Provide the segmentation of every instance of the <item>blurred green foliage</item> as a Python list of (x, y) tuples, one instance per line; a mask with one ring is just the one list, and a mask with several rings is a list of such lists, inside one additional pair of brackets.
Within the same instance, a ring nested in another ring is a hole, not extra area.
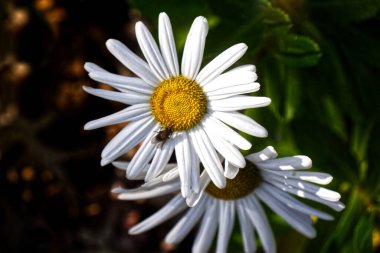
[[(248, 0), (244, 1), (228, 0), (197, 0), (193, 1), (173, 0), (130, 0), (129, 2), (153, 27), (157, 27), (157, 15), (163, 11), (167, 12), (171, 19), (178, 48), (182, 49), (189, 28), (194, 18), (200, 14), (208, 18), (210, 29), (206, 44), (204, 64), (226, 48), (242, 41), (249, 46), (248, 52), (239, 63), (255, 63), (261, 87), (261, 94), (272, 98), (272, 103), (269, 108), (251, 110), (245, 111), (269, 130), (269, 138), (259, 139), (246, 136), (253, 144), (252, 150), (256, 151), (267, 145), (273, 145), (281, 155), (305, 154), (313, 159), (314, 169), (330, 173), (334, 176), (334, 181), (329, 187), (342, 193), (342, 200), (347, 206), (343, 213), (335, 214), (336, 220), (332, 222), (316, 221), (318, 235), (316, 239), (308, 240), (295, 232), (281, 220), (272, 215), (271, 220), (278, 242), (278, 252), (374, 252), (379, 249), (380, 185), (380, 150), (378, 146), (380, 142), (380, 31), (380, 0)], [(241, 237), (236, 232), (230, 244), (231, 251), (241, 250)]]

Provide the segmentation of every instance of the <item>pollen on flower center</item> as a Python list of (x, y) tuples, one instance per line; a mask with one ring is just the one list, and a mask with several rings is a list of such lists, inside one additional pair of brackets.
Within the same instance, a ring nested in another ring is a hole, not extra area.
[(200, 123), (207, 111), (207, 98), (199, 84), (194, 81), (182, 76), (177, 76), (165, 80), (158, 84), (158, 85), (154, 90), (150, 102), (152, 113), (157, 121), (160, 123), (162, 128), (169, 128), (175, 131), (188, 130)]
[(225, 188), (221, 189), (215, 186), (211, 181), (205, 190), (208, 194), (214, 197), (219, 199), (230, 200), (236, 200), (242, 198), (247, 195), (251, 193), (253, 190), (259, 186), (262, 180), (259, 169), (252, 163), (246, 160), (246, 167), (240, 170), (236, 177), (233, 179), (227, 179), (227, 183)]

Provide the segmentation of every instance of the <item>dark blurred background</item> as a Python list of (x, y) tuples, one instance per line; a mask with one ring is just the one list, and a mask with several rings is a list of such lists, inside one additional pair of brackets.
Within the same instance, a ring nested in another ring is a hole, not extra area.
[[(196, 16), (202, 15), (208, 18), (210, 28), (205, 51), (205, 63), (233, 44), (244, 42), (249, 46), (248, 52), (239, 63), (255, 63), (262, 89), (258, 94), (272, 97), (271, 107), (245, 111), (268, 129), (270, 136), (263, 140), (249, 138), (254, 143), (252, 151), (257, 151), (267, 145), (273, 145), (281, 156), (303, 154), (312, 157), (315, 170), (331, 173), (335, 181), (328, 187), (343, 194), (342, 200), (348, 207), (332, 222), (316, 221), (317, 239), (309, 240), (294, 231), (273, 213), (268, 212), (278, 245), (278, 252), (376, 252), (380, 246), (379, 218), (380, 214), (380, 148), (380, 77), (380, 1), (368, 0), (250, 0), (244, 1), (222, 0), (197, 0), (193, 1), (165, 0), (150, 1), (146, 0), (1, 0), (0, 6), (0, 252), (190, 252), (193, 233), (178, 247), (162, 244), (162, 240), (174, 221), (139, 236), (129, 236), (127, 232), (129, 228), (161, 207), (171, 197), (147, 201), (127, 202), (116, 201), (109, 192), (115, 184), (133, 188), (140, 183), (124, 181), (124, 173), (110, 166), (100, 167), (100, 151), (122, 126), (118, 125), (92, 131), (83, 131), (85, 122), (123, 109), (122, 105), (90, 96), (82, 90), (81, 85), (108, 88), (89, 79), (82, 65), (87, 61), (94, 62), (112, 72), (131, 75), (129, 71), (121, 66), (106, 49), (105, 42), (108, 38), (117, 38), (139, 54), (133, 27), (137, 20), (143, 20), (156, 37), (158, 13), (166, 11), (171, 19), (180, 56), (189, 27)], [(238, 225), (230, 243), (231, 252), (242, 252)], [(124, 159), (132, 157), (132, 151)]]

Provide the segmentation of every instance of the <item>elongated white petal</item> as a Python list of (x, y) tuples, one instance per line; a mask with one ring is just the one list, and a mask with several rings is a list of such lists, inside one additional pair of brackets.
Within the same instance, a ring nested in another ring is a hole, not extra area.
[[(203, 86), (203, 89), (206, 94), (210, 94), (212, 92), (218, 91), (218, 90), (237, 86), (245, 84), (255, 84), (253, 83), (257, 80), (257, 76), (256, 73), (249, 71), (229, 71), (225, 73), (220, 75), (214, 79), (214, 80)], [(260, 85), (257, 83), (255, 83), (258, 87), (258, 89)]]
[(155, 155), (153, 159), (150, 167), (146, 175), (145, 180), (145, 181), (149, 181), (156, 177), (157, 176), (162, 172), (169, 160), (174, 150), (174, 141), (173, 139), (169, 139), (159, 148), (157, 148)]
[(294, 156), (292, 157), (286, 157), (268, 160), (267, 161), (259, 162), (256, 165), (260, 168), (264, 169), (279, 170), (291, 170), (308, 169), (312, 167), (312, 162), (310, 158), (306, 156)]
[(117, 193), (119, 193), (118, 194), (117, 198), (121, 200), (138, 200), (152, 198), (165, 195), (171, 193), (176, 192), (179, 190), (180, 186), (180, 181), (175, 181), (177, 182), (173, 182), (167, 183), (163, 185), (152, 188), (146, 188), (142, 187), (135, 189), (117, 189), (112, 192)]
[(220, 253), (227, 252), (228, 247), (228, 243), (231, 235), (234, 224), (235, 216), (235, 206), (234, 201), (226, 201), (220, 200), (219, 203), (219, 226), (216, 252)]
[(187, 136), (186, 132), (183, 132), (176, 136), (175, 143), (175, 152), (177, 160), (178, 167), (180, 180), (181, 180), (181, 190), (182, 196), (186, 198), (190, 193), (191, 179), (191, 172), (190, 170), (192, 166), (191, 155), (189, 145), (189, 140)]
[(310, 172), (296, 171), (298, 172), (294, 172), (289, 175), (290, 178), (295, 178), (307, 181), (314, 183), (325, 185), (329, 184), (332, 180), (333, 178), (330, 174), (318, 172)]
[(183, 53), (182, 60), (181, 71), (182, 75), (190, 79), (194, 80), (199, 71), (202, 61), (205, 42), (208, 30), (208, 25), (207, 20), (203, 17), (197, 17), (194, 21), (191, 27), (186, 40)]
[(234, 165), (240, 168), (242, 168), (246, 166), (245, 160), (243, 156), (238, 149), (237, 149), (232, 145), (223, 139), (218, 136), (220, 135), (215, 134), (215, 129), (211, 128), (209, 128), (207, 124), (202, 124), (202, 125), (215, 149), (227, 160)]
[(183, 239), (197, 223), (207, 206), (205, 205), (206, 199), (204, 198), (200, 200), (200, 202), (194, 207), (189, 209), (188, 211), (180, 220), (171, 230), (167, 235), (165, 238), (165, 242), (171, 244), (177, 244), (183, 240)]
[(247, 156), (246, 155), (246, 159), (254, 163), (263, 162), (277, 157), (277, 153), (273, 147), (271, 146), (269, 146), (264, 149), (256, 153), (251, 154)]
[(147, 83), (153, 87), (155, 87), (160, 81), (152, 72), (148, 64), (134, 53), (122, 43), (119, 41), (114, 39), (110, 39), (105, 43), (108, 49), (117, 59), (129, 69), (142, 79)]
[(208, 99), (211, 100), (216, 100), (225, 99), (233, 96), (250, 93), (254, 92), (259, 90), (259, 86), (258, 83), (247, 83), (249, 84), (235, 85), (237, 86), (228, 87), (209, 92), (207, 94)]
[[(200, 190), (200, 162), (199, 158), (196, 153), (193, 146), (191, 145), (189, 145), (190, 156), (191, 162), (190, 176), (191, 186), (192, 193), (198, 193)], [(191, 138), (188, 136), (187, 136), (187, 138)], [(190, 143), (190, 139), (188, 140)]]
[(120, 111), (110, 115), (94, 120), (91, 121), (85, 124), (84, 129), (86, 130), (90, 130), (106, 126), (124, 122), (131, 121), (136, 121), (147, 117), (151, 115), (150, 109), (150, 105), (148, 104), (137, 104), (128, 107)]
[(173, 180), (179, 178), (179, 176), (178, 167), (176, 167), (171, 170), (165, 173), (162, 178), (162, 181), (165, 182)]
[(245, 65), (241, 65), (234, 68), (230, 70), (229, 71), (229, 72), (236, 71), (249, 71), (256, 72), (256, 66), (251, 64), (247, 64)]
[(150, 100), (150, 96), (143, 95), (139, 93), (133, 92), (126, 93), (122, 92), (110, 91), (109, 90), (97, 89), (87, 86), (83, 86), (83, 88), (86, 92), (99, 97), (109, 100), (131, 105), (142, 103), (146, 103)]
[(107, 71), (93, 71), (89, 73), (89, 75), (92, 79), (100, 82), (105, 83), (113, 87), (114, 88), (125, 92), (132, 91), (143, 94), (144, 95), (148, 95), (152, 94), (152, 87), (145, 83), (142, 79), (135, 77), (128, 77), (115, 74), (111, 73)]
[(270, 173), (264, 173), (263, 175), (266, 181), (271, 182), (275, 182), (276, 181), (280, 184), (284, 184), (284, 186), (291, 188), (298, 189), (314, 194), (319, 197), (326, 200), (335, 202), (339, 200), (341, 196), (340, 195), (339, 193), (312, 184), (307, 182), (304, 182), (300, 180), (287, 178), (283, 177), (283, 176)]
[(249, 150), (251, 147), (253, 145), (239, 134), (223, 123), (211, 115), (208, 115), (204, 117), (203, 125), (204, 124), (208, 126), (209, 128), (214, 130), (216, 134), (221, 137), (233, 144), (239, 148), (245, 150)]
[(303, 190), (298, 189), (284, 185), (275, 181), (270, 182), (270, 183), (282, 190), (291, 193), (300, 197), (312, 200), (318, 202), (327, 206), (336, 211), (341, 211), (345, 208), (344, 204), (338, 201), (334, 202), (324, 199), (316, 195)]
[(166, 13), (160, 13), (159, 18), (159, 39), (161, 52), (164, 60), (169, 71), (171, 76), (178, 76), (179, 74), (179, 67), (177, 54), (176, 47), (173, 35), (172, 28), (169, 17)]
[(289, 170), (291, 171), (270, 170), (264, 170), (261, 172), (266, 173), (273, 174), (278, 176), (286, 178), (302, 180), (306, 181), (323, 185), (327, 185), (331, 182), (333, 178), (330, 174), (326, 173), (316, 172), (294, 171)]
[(187, 207), (183, 198), (179, 195), (176, 196), (162, 208), (157, 212), (142, 222), (133, 227), (129, 230), (129, 234), (133, 235), (142, 233), (168, 220), (173, 217), (177, 214), (181, 212)]
[(333, 220), (333, 216), (331, 216), (331, 215), (311, 207), (307, 205), (296, 199), (289, 194), (283, 191), (279, 190), (279, 189), (264, 182), (262, 184), (262, 188), (266, 190), (266, 192), (270, 193), (273, 198), (275, 198), (279, 201), (291, 208), (303, 213), (310, 215), (316, 216), (322, 219), (327, 220)]
[(270, 98), (264, 97), (258, 97), (241, 95), (237, 95), (235, 96), (223, 99), (209, 101), (209, 107), (211, 110), (218, 111), (236, 111), (250, 108), (254, 108), (263, 107), (269, 105), (271, 101)]
[(200, 224), (200, 227), (192, 247), (192, 252), (200, 252), (198, 253), (204, 252), (208, 252), (216, 232), (218, 221), (217, 223), (218, 218), (217, 211), (217, 207), (218, 205), (217, 200), (213, 199), (210, 198), (205, 204), (207, 205), (206, 211)]
[(197, 204), (204, 194), (204, 191), (205, 189), (208, 185), (211, 180), (209, 176), (205, 170), (201, 173), (199, 185), (200, 184), (199, 188), (200, 188), (199, 192), (195, 193), (196, 192), (192, 192), (186, 199), (186, 202), (189, 207), (193, 207), (193, 206), (197, 205)]
[(315, 238), (316, 232), (312, 225), (305, 222), (300, 218), (303, 214), (295, 210), (291, 210), (291, 209), (280, 202), (276, 200), (268, 193), (263, 189), (259, 188), (255, 190), (255, 194), (259, 196), (261, 200), (265, 203), (275, 212), (285, 220), (296, 230), (301, 233), (310, 238)]
[(228, 68), (243, 56), (246, 51), (248, 47), (244, 43), (240, 43), (233, 46), (229, 48), (220, 54), (214, 59), (209, 63), (200, 71), (195, 80), (201, 85), (199, 86), (204, 86), (211, 81)]
[(148, 134), (157, 124), (154, 122), (152, 117), (148, 117), (138, 121), (133, 122), (129, 124), (125, 127), (109, 142), (103, 150), (101, 155), (105, 162), (112, 162), (113, 159), (119, 157), (123, 152), (127, 152), (135, 146), (147, 136)]
[(240, 200), (245, 208), (246, 214), (253, 224), (257, 231), (266, 253), (276, 253), (276, 244), (274, 238), (273, 233), (270, 226), (264, 211), (254, 195), (252, 194), (245, 198)]
[(225, 177), (231, 179), (235, 178), (239, 171), (239, 167), (237, 167), (229, 162), (227, 159), (225, 162), (225, 169), (224, 173)]
[(143, 23), (139, 21), (135, 26), (136, 35), (140, 48), (144, 55), (148, 63), (153, 74), (161, 81), (166, 79), (170, 77), (169, 72), (163, 59), (156, 43), (153, 37), (149, 31)]
[(243, 114), (236, 112), (224, 112), (216, 111), (212, 113), (212, 117), (213, 116), (227, 124), (241, 131), (251, 135), (253, 136), (260, 137), (264, 138), (268, 136), (268, 134), (267, 130), (255, 121), (249, 117)]
[(146, 167), (151, 159), (152, 159), (156, 151), (156, 145), (152, 144), (151, 140), (155, 134), (155, 131), (159, 129), (159, 125), (156, 125), (156, 126), (147, 136), (140, 147), (131, 160), (127, 169), (127, 178), (132, 179), (136, 177), (141, 173), (142, 169)]
[(251, 253), (256, 251), (256, 241), (254, 235), (254, 230), (252, 224), (245, 211), (244, 208), (243, 204), (240, 203), (242, 202), (237, 202), (236, 204), (241, 232), (242, 238), (243, 238), (244, 252), (247, 253)]
[(337, 192), (318, 186), (312, 184), (307, 182), (304, 182), (300, 180), (290, 179), (286, 179), (286, 184), (287, 184), (294, 187), (313, 193), (321, 198), (331, 201), (338, 201), (341, 197), (341, 195)]
[(90, 62), (86, 62), (84, 65), (84, 69), (88, 72), (99, 71), (104, 72), (108, 72), (103, 68), (94, 63)]
[(214, 148), (209, 139), (202, 128), (197, 126), (189, 131), (189, 135), (194, 148), (204, 167), (213, 182), (217, 187), (222, 188), (226, 187), (226, 180), (223, 174), (223, 169), (219, 159)]

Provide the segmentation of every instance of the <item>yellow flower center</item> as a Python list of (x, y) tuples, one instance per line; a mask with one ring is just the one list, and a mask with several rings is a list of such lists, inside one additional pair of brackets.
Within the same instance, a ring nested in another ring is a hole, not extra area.
[(242, 198), (250, 193), (259, 186), (262, 180), (259, 169), (255, 165), (248, 161), (245, 168), (240, 170), (236, 177), (233, 179), (227, 179), (227, 183), (225, 188), (221, 189), (215, 186), (211, 181), (205, 190), (208, 194), (216, 198), (226, 200), (236, 200)]
[(207, 111), (207, 99), (201, 87), (194, 81), (182, 76), (176, 76), (163, 81), (154, 89), (150, 102), (152, 113), (157, 121), (160, 123), (162, 128), (169, 129), (175, 131), (188, 130), (200, 123)]

